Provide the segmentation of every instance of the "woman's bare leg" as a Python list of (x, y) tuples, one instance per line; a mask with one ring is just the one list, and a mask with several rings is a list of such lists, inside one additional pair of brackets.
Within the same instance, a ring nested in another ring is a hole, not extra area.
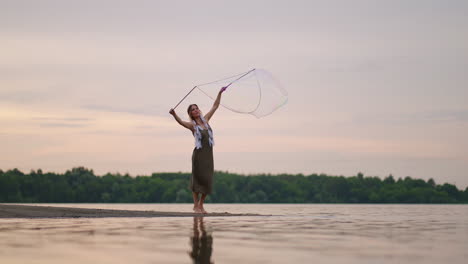
[(198, 207), (201, 212), (205, 214), (207, 213), (204, 208), (203, 205), (205, 199), (207, 195), (208, 194), (204, 194), (202, 193), (200, 198)]
[(194, 203), (193, 211), (196, 213), (200, 213), (201, 212), (199, 208), (199, 200), (198, 198), (199, 194), (200, 193), (192, 192)]

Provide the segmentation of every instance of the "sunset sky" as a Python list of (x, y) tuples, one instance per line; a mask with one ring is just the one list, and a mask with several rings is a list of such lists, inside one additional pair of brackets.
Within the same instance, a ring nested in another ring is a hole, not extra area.
[[(362, 172), (366, 176), (432, 178), (438, 183), (448, 182), (464, 189), (468, 182), (468, 1), (407, 1), (218, 1), (44, 1), (0, 0), (0, 170), (18, 168), (25, 172), (40, 168), (44, 171), (62, 172), (77, 166), (86, 166), (101, 175), (107, 172), (146, 176), (154, 172), (189, 172), (194, 141), (190, 132), (177, 124), (167, 112), (195, 85), (246, 71), (254, 67), (266, 69), (279, 79), (289, 94), (288, 104), (270, 115), (259, 119), (220, 108), (211, 121), (215, 137), (215, 169), (239, 173), (321, 173), (349, 176)], [(195, 93), (185, 103), (198, 103), (205, 113), (213, 103), (208, 97)], [(176, 110), (181, 117), (188, 118), (183, 106)], [(222, 96), (229, 97), (229, 90)]]

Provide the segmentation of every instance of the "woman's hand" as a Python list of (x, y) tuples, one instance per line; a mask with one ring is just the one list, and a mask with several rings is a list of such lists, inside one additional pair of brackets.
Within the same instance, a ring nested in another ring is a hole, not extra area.
[(223, 93), (227, 88), (228, 87), (222, 87), (219, 92), (219, 93)]
[(175, 111), (172, 107), (169, 112), (170, 114), (174, 116), (175, 115)]

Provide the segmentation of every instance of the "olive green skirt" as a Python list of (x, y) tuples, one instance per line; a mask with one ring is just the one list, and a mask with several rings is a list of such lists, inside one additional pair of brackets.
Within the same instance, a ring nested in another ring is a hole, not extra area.
[(212, 192), (213, 178), (214, 168), (213, 151), (213, 147), (209, 143), (209, 135), (207, 130), (202, 130), (202, 137), (201, 141), (203, 146), (199, 149), (194, 148), (192, 156), (192, 172), (190, 184), (190, 189), (194, 192), (198, 193), (209, 194)]

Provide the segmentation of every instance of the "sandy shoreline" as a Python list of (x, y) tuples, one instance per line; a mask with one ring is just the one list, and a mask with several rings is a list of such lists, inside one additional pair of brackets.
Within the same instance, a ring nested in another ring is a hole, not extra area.
[(56, 207), (46, 206), (24, 205), (0, 204), (0, 218), (76, 218), (80, 217), (89, 218), (118, 217), (183, 217), (206, 216), (255, 216), (255, 214), (233, 214), (225, 212), (220, 213), (214, 212), (207, 214), (199, 214), (188, 212), (169, 212), (147, 211), (120, 210), (100, 209), (73, 208), (69, 207)]

